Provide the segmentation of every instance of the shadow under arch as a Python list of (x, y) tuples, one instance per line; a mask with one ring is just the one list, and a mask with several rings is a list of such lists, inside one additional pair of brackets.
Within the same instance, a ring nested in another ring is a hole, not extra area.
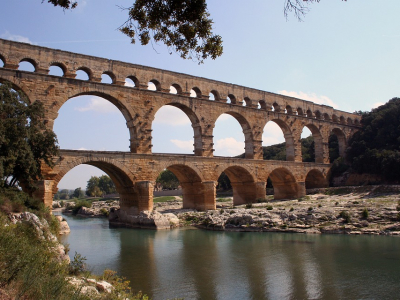
[[(130, 141), (130, 152), (137, 153), (137, 149), (138, 145), (135, 142), (137, 138), (138, 128), (134, 124), (136, 116), (132, 116), (130, 112), (123, 103), (114, 97), (108, 94), (96, 91), (87, 91), (83, 92), (79, 92), (72, 95), (68, 97), (65, 101), (61, 103), (57, 103), (56, 106), (57, 113), (54, 119), (55, 120), (58, 115), (58, 113), (63, 105), (69, 100), (76, 97), (83, 96), (96, 96), (106, 100), (113, 104), (122, 114), (126, 121), (126, 125), (129, 131)], [(54, 127), (54, 121), (53, 124)]]
[(215, 209), (215, 184), (211, 181), (212, 187), (206, 185), (207, 183), (202, 182), (201, 176), (192, 168), (186, 165), (178, 164), (173, 164), (165, 167), (170, 171), (177, 177), (181, 186), (182, 190), (183, 204), (183, 208), (193, 208), (202, 211), (210, 209)]
[(295, 178), (291, 172), (287, 169), (283, 167), (274, 169), (269, 175), (270, 180), (271, 179), (274, 190), (274, 200), (287, 199), (294, 199), (298, 198), (299, 194), (299, 189)]
[(227, 114), (235, 118), (239, 123), (242, 128), (242, 129), (244, 136), (245, 150), (245, 154), (244, 158), (249, 159), (253, 159), (254, 157), (254, 150), (253, 135), (250, 124), (249, 123), (246, 118), (239, 113), (231, 111), (225, 111), (218, 115), (215, 121), (215, 123), (222, 114)]
[(305, 180), (305, 187), (306, 189), (321, 188), (328, 187), (328, 182), (324, 175), (323, 176), (322, 172), (316, 169), (313, 169), (308, 172), (306, 177)]
[(311, 132), (312, 136), (314, 140), (315, 154), (315, 163), (322, 163), (324, 162), (323, 153), (323, 143), (322, 136), (319, 129), (313, 124), (306, 124), (305, 127), (307, 127)]
[(228, 177), (230, 181), (233, 191), (233, 204), (238, 205), (255, 202), (257, 195), (257, 190), (254, 178), (249, 171), (244, 168), (240, 166), (231, 166), (223, 170), (223, 171)]
[[(174, 102), (164, 104), (155, 111), (154, 112), (152, 123), (154, 122), (154, 118), (156, 114), (162, 107), (167, 106), (172, 106), (177, 108), (184, 112), (185, 114), (189, 119), (191, 123), (191, 125), (193, 129), (194, 149), (193, 151), (195, 156), (202, 156), (203, 151), (202, 132), (200, 123), (199, 119), (196, 114), (192, 109), (187, 106), (183, 104)], [(152, 127), (153, 129), (153, 124)]]
[(273, 119), (269, 121), (268, 121), (266, 125), (270, 122), (273, 122), (279, 126), (283, 133), (285, 141), (286, 159), (286, 161), (293, 161), (295, 160), (295, 156), (294, 139), (291, 131), (289, 126), (285, 121), (278, 119)]
[(339, 152), (339, 156), (341, 157), (345, 157), (346, 141), (346, 137), (343, 131), (339, 128), (333, 128), (331, 132), (331, 134), (337, 135), (336, 136), (338, 140)]

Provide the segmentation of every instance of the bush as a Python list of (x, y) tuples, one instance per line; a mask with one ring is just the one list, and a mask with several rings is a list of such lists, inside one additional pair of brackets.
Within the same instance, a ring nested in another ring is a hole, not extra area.
[(350, 223), (351, 221), (351, 217), (349, 212), (347, 211), (341, 211), (339, 215), (339, 217), (343, 218), (345, 222), (346, 223)]
[(367, 219), (369, 216), (369, 212), (367, 208), (364, 208), (362, 212), (362, 218)]
[(100, 211), (101, 214), (107, 217), (109, 216), (109, 210), (108, 210), (105, 208), (101, 208)]
[(289, 211), (291, 212), (295, 210), (294, 209), (292, 206)]
[(252, 208), (253, 206), (253, 204), (251, 203), (247, 203), (249, 204), (246, 204), (245, 208), (248, 209)]
[(309, 207), (308, 210), (308, 211), (312, 211), (313, 209), (313, 207)]
[(72, 213), (75, 214), (79, 213), (78, 212), (81, 208), (82, 207), (90, 208), (92, 205), (93, 204), (89, 201), (85, 200), (77, 200), (75, 201), (75, 205), (72, 209)]
[(79, 275), (82, 273), (87, 271), (85, 260), (87, 259), (80, 254), (76, 252), (75, 253), (74, 257), (71, 261), (69, 265), (69, 273), (72, 275)]
[(273, 210), (273, 206), (270, 205), (265, 208), (268, 210)]

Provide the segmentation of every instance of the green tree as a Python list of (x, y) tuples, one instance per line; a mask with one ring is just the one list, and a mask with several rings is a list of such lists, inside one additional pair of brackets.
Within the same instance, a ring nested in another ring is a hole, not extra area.
[(362, 113), (362, 121), (361, 119), (362, 128), (351, 137), (346, 152), (348, 161), (351, 165), (352, 169), (359, 173), (367, 173), (380, 175), (385, 179), (391, 181), (400, 181), (400, 98), (393, 98), (384, 105), (374, 109), (370, 112)]
[(52, 158), (58, 154), (57, 138), (53, 131), (46, 128), (44, 117), (44, 108), (41, 102), (36, 101), (32, 104), (21, 94), (12, 89), (9, 84), (0, 84), (0, 187), (11, 187), (22, 186), (29, 192), (35, 190), (34, 181), (42, 179), (41, 167), (42, 163), (50, 167), (53, 166)]
[(101, 177), (100, 175), (98, 186), (103, 193), (108, 194), (116, 193), (116, 189), (114, 184), (110, 177), (106, 175), (102, 175)]
[(156, 182), (161, 184), (163, 188), (168, 189), (176, 189), (179, 185), (179, 181), (177, 177), (176, 177), (174, 173), (167, 169), (165, 170), (163, 170), (159, 175), (156, 180)]
[(72, 195), (72, 197), (79, 199), (84, 197), (85, 193), (82, 191), (81, 187), (79, 187), (75, 189)]
[(94, 196), (95, 191), (94, 191), (97, 186), (98, 189), (99, 183), (99, 177), (95, 176), (90, 176), (92, 177), (88, 180), (86, 190), (86, 195), (90, 196)]

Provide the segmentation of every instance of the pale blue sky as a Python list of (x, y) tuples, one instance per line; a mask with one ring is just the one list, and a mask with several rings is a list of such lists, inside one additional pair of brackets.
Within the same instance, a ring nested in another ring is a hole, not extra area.
[[(222, 36), (224, 43), (224, 54), (216, 60), (206, 60), (203, 65), (180, 59), (177, 54), (169, 55), (163, 44), (150, 46), (133, 45), (117, 29), (126, 19), (126, 13), (116, 6), (129, 6), (133, 0), (80, 0), (77, 10), (65, 12), (39, 0), (3, 0), (0, 5), (0, 38), (29, 42), (38, 45), (170, 70), (293, 96), (333, 106), (344, 111), (366, 110), (399, 95), (400, 70), (400, 22), (398, 15), (400, 8), (400, 0), (350, 0), (346, 2), (338, 0), (323, 0), (318, 4), (310, 5), (311, 10), (302, 22), (298, 22), (292, 15), (287, 22), (283, 15), (283, 0), (228, 0), (207, 0), (209, 10), (214, 22), (214, 31)], [(79, 97), (69, 100), (61, 109), (54, 128), (62, 148), (75, 149), (110, 150), (129, 151), (129, 135), (122, 115), (104, 100), (90, 97)], [(179, 110), (166, 107), (157, 113), (153, 129), (153, 152), (192, 153), (193, 132), (188, 119)], [(217, 122), (214, 134), (216, 154), (231, 156), (243, 152), (244, 138), (239, 124), (232, 117), (222, 117)], [(85, 187), (89, 175), (100, 175), (99, 171), (92, 167), (77, 167), (66, 175), (60, 183), (59, 188)], [(275, 126), (268, 124), (263, 136), (264, 146), (283, 141), (283, 133)]]

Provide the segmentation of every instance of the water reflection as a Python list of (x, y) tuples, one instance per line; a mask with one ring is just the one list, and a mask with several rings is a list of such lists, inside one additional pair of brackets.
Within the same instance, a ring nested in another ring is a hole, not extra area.
[(218, 232), (195, 230), (158, 231), (109, 228), (106, 220), (68, 218), (71, 228), (71, 233), (66, 240), (70, 245), (72, 252), (76, 250), (88, 258), (88, 263), (94, 266), (94, 271), (99, 273), (106, 267), (116, 270), (130, 281), (134, 290), (142, 290), (156, 300), (180, 297), (187, 299), (353, 299), (392, 298), (400, 293), (399, 281), (400, 277), (400, 239), (395, 237), (361, 236), (307, 235), (256, 233)]

